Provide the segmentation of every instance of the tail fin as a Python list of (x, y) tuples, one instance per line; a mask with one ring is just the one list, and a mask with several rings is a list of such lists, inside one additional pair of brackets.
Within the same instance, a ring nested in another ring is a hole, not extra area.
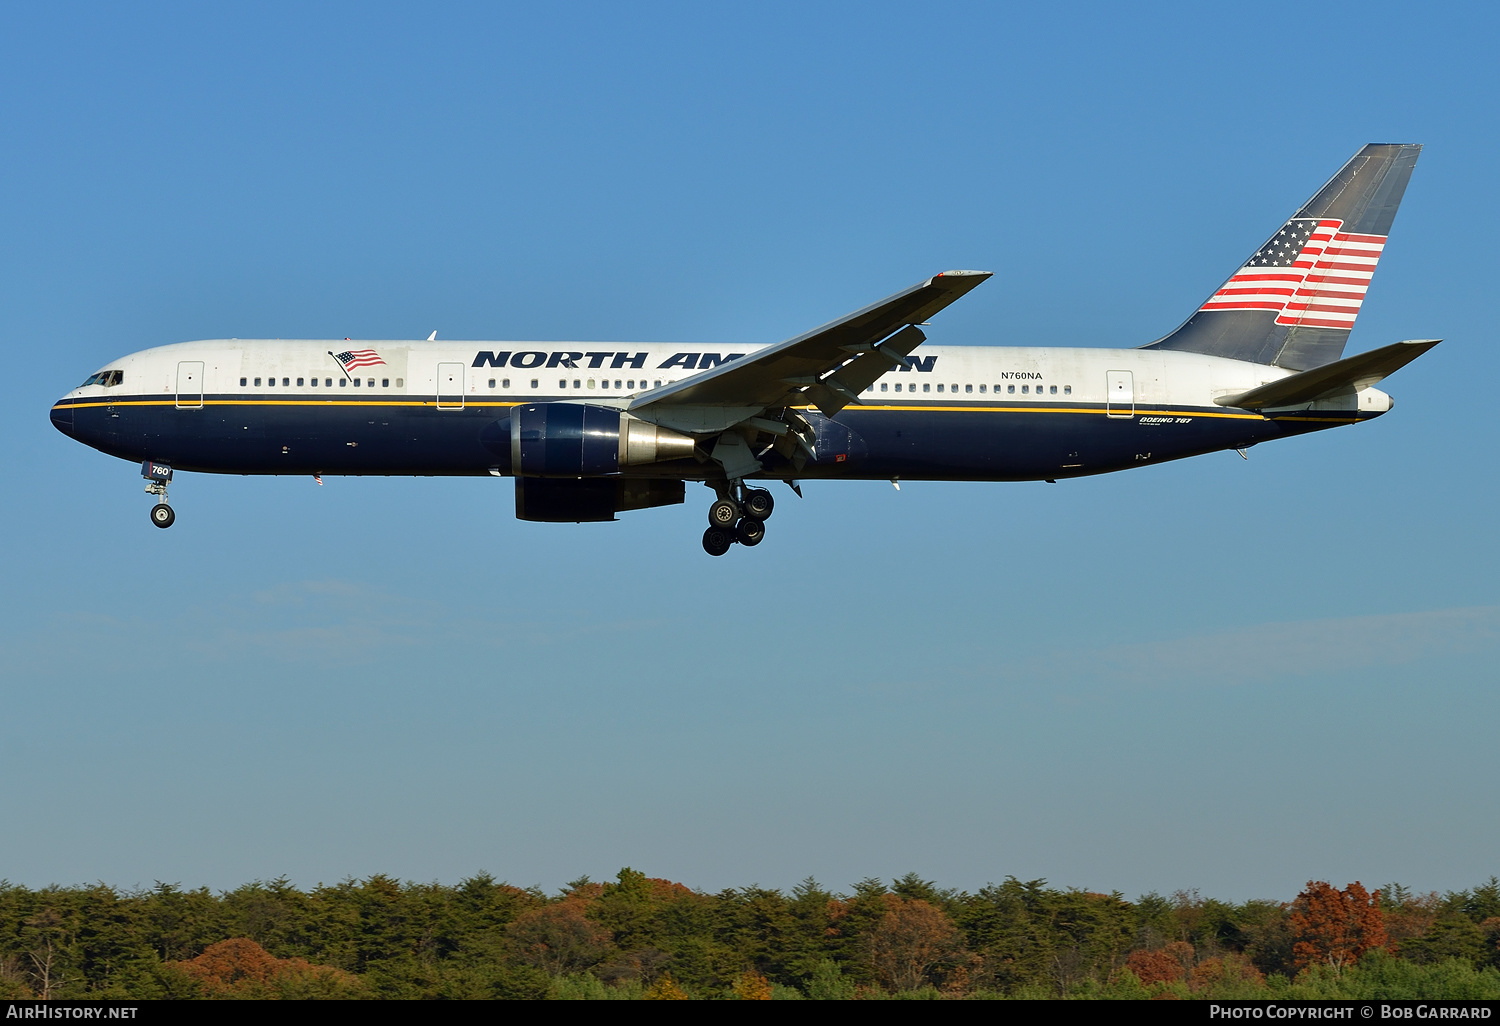
[(1143, 348), (1179, 350), (1301, 370), (1322, 366), (1340, 359), (1421, 148), (1415, 144), (1371, 144), (1364, 147), (1177, 330)]

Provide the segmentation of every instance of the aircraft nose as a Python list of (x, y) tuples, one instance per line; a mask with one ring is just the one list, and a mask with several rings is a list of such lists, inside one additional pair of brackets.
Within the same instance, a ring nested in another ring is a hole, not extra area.
[(52, 407), (50, 415), (52, 422), (57, 429), (71, 437), (74, 433), (74, 411), (72, 405), (57, 404)]

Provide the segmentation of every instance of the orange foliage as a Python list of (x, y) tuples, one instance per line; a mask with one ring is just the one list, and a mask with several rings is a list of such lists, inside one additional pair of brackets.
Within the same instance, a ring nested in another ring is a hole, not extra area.
[(611, 932), (586, 917), (587, 902), (571, 895), (560, 902), (522, 913), (506, 929), (507, 935), (527, 963), (542, 969), (552, 975), (581, 970), (598, 962), (608, 950), (611, 940)]
[(651, 896), (654, 901), (668, 901), (682, 897), (695, 896), (696, 892), (685, 885), (661, 878), (647, 878), (646, 882), (651, 885)]
[(1191, 990), (1197, 993), (1212, 991), (1222, 987), (1250, 984), (1262, 987), (1265, 983), (1264, 974), (1243, 955), (1236, 953), (1229, 953), (1222, 956), (1207, 959), (1192, 969), (1189, 981)]
[(752, 970), (747, 970), (736, 980), (733, 990), (736, 996), (742, 1000), (771, 1000), (772, 992), (769, 980)]
[(688, 996), (674, 980), (669, 973), (665, 973), (641, 996), (646, 1000), (689, 1000)]
[(932, 982), (930, 978), (934, 970), (959, 960), (963, 952), (962, 936), (943, 911), (920, 899), (903, 899), (895, 895), (884, 895), (887, 911), (866, 937), (871, 962), (883, 984), (897, 990), (913, 990)]
[(346, 994), (360, 986), (358, 979), (351, 974), (332, 967), (314, 965), (300, 958), (279, 959), (271, 955), (255, 942), (245, 938), (234, 938), (211, 945), (193, 960), (168, 963), (198, 983), (208, 997), (277, 997), (289, 987), (297, 986), (298, 996), (304, 996), (309, 986), (321, 992)]
[(1371, 894), (1357, 880), (1341, 892), (1326, 882), (1311, 881), (1294, 903), (1288, 921), (1295, 939), (1293, 951), (1295, 967), (1300, 970), (1314, 964), (1326, 964), (1338, 969), (1354, 963), (1369, 950), (1386, 947), (1388, 942), (1377, 890)]
[(825, 911), (829, 924), (825, 931), (826, 935), (831, 937), (840, 935), (841, 931), (837, 923), (849, 913), (849, 906), (847, 902), (834, 898), (826, 902)]
[(1159, 949), (1134, 951), (1127, 959), (1127, 967), (1147, 986), (1158, 983), (1180, 982), (1186, 979), (1195, 957), (1195, 951), (1192, 945), (1178, 941)]
[(587, 903), (599, 898), (603, 892), (605, 884), (597, 882), (590, 882), (570, 890), (567, 894), (567, 898), (580, 900)]

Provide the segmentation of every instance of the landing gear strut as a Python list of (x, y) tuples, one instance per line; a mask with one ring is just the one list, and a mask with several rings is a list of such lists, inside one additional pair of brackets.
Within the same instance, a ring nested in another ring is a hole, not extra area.
[[(705, 551), (714, 556), (724, 555), (736, 541), (748, 547), (759, 544), (765, 538), (765, 522), (775, 506), (771, 493), (763, 489), (745, 487), (740, 480), (712, 485), (720, 495), (709, 509), (709, 528), (705, 531), (702, 542)], [(733, 496), (738, 492), (738, 500)]]
[(145, 461), (142, 466), (142, 475), (148, 482), (145, 488), (147, 493), (157, 497), (158, 501), (150, 510), (150, 521), (158, 528), (169, 528), (175, 521), (175, 513), (168, 503), (168, 484), (172, 477), (172, 468), (168, 465), (152, 461)]

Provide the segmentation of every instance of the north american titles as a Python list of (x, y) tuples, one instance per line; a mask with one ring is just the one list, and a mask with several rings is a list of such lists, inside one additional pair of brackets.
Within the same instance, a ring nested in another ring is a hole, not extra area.
[[(644, 369), (649, 356), (647, 352), (571, 351), (497, 351), (479, 351), (470, 365), (475, 368), (486, 367), (593, 369), (610, 369)], [(679, 352), (671, 355), (657, 365), (657, 369), (703, 370), (743, 358), (745, 353)], [(900, 371), (933, 372), (937, 357), (931, 355), (922, 357), (907, 356)], [(1003, 376), (1041, 378), (1040, 374), (1016, 373)]]

